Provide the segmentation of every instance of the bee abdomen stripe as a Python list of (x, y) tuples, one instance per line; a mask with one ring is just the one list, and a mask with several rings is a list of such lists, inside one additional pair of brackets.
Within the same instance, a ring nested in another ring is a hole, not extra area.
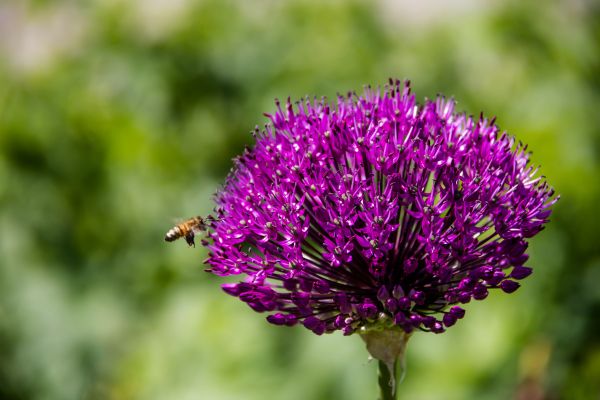
[(179, 227), (174, 227), (167, 232), (165, 236), (165, 240), (170, 241), (176, 240), (181, 235)]

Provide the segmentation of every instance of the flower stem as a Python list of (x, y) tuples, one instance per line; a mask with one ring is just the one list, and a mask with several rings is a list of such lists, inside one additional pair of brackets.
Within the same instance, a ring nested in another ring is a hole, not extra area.
[(403, 379), (405, 371), (405, 355), (406, 345), (410, 335), (399, 329), (362, 329), (360, 335), (367, 345), (367, 349), (372, 357), (378, 360), (378, 382), (380, 390), (380, 400), (396, 400), (397, 392), (397, 387)]
[(387, 364), (379, 359), (378, 364), (378, 369), (379, 371), (378, 382), (380, 390), (380, 400), (397, 400), (398, 385), (402, 382), (405, 371), (404, 361), (403, 357), (399, 357), (393, 364), (392, 368)]

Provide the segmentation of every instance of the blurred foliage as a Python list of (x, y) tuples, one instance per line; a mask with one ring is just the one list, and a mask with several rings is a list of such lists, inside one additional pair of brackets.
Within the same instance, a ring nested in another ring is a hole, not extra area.
[(303, 329), (274, 328), (240, 302), (221, 293), (218, 278), (203, 272), (204, 249), (164, 244), (162, 236), (176, 218), (210, 212), (212, 195), (230, 168), (232, 158), (251, 142), (250, 129), (267, 121), (261, 113), (273, 110), (273, 98), (320, 96), (383, 83), (390, 77), (410, 78), (419, 100), (441, 93), (457, 98), (460, 110), (497, 116), (499, 125), (530, 145), (534, 160), (562, 196), (549, 227), (530, 243), (531, 262), (536, 272), (514, 296), (493, 295), (483, 303), (470, 304), (467, 318), (444, 335), (416, 334), (409, 345), (408, 374), (401, 390), (406, 399), (591, 399), (600, 397), (600, 247), (598, 243), (600, 184), (600, 7), (596, 1), (429, 1), (423, 2), (174, 0), (2, 1), (0, 11), (0, 399), (367, 399), (376, 396), (375, 370), (358, 338), (335, 335), (317, 337)]

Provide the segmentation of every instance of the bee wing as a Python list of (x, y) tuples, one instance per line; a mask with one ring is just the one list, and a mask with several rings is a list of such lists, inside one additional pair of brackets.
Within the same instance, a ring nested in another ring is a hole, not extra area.
[(170, 220), (173, 226), (173, 227), (185, 224), (191, 221), (194, 218), (188, 217), (189, 218), (181, 217), (171, 217)]

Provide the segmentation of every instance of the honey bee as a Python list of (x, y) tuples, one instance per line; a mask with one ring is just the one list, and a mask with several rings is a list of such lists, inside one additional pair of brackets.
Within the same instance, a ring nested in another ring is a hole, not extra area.
[(209, 222), (215, 220), (211, 215), (205, 218), (198, 216), (187, 219), (172, 228), (165, 234), (165, 241), (170, 242), (174, 241), (182, 237), (184, 237), (189, 246), (195, 246), (194, 238), (196, 234), (207, 230)]

